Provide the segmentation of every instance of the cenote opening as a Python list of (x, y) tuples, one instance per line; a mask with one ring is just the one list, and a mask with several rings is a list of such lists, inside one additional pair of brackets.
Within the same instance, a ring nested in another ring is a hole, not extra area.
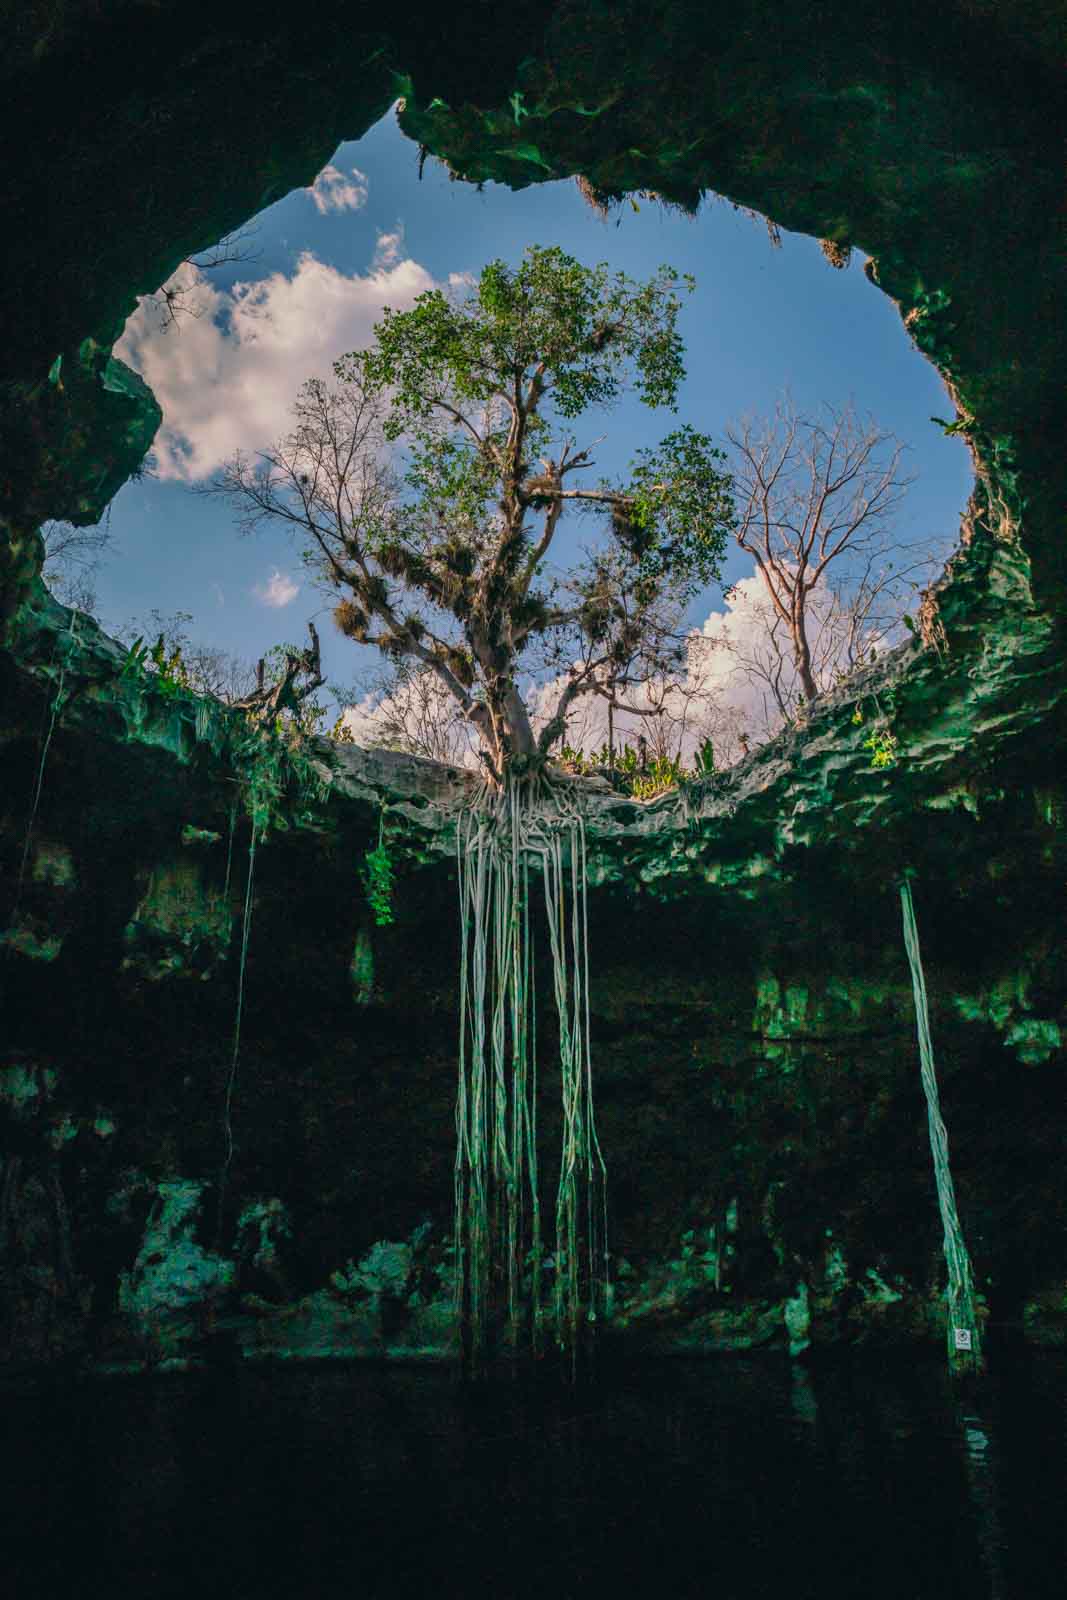
[(1060, 53), (1041, 10), (951, 0), (917, 26), (904, 3), (591, 6), (587, 0), (363, 20), (349, 7), (86, 7), (74, 1), (20, 10), (5, 66), (14, 217), (0, 353), (0, 1395), (6, 1420), (5, 1561), (13, 1593), (428, 1594), (643, 1593), (1035, 1599), (1063, 1591), (1067, 1312), (1063, 1159), (1065, 791), (1064, 464)]

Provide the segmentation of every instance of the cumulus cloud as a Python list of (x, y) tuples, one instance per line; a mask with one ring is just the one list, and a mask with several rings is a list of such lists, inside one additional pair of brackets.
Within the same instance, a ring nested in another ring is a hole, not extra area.
[(167, 284), (182, 287), (199, 315), (183, 318), (165, 334), (143, 301), (129, 320), (114, 353), (142, 375), (160, 402), (164, 420), (154, 445), (154, 466), (160, 480), (196, 481), (208, 477), (239, 448), (253, 455), (286, 433), (291, 425), (290, 408), (302, 381), (313, 376), (333, 382), (332, 361), (344, 351), (368, 347), (386, 306), (403, 311), (436, 282), (424, 267), (402, 255), (402, 231), (380, 237), (370, 273), (347, 275), (304, 251), (292, 276), (278, 272), (252, 283), (235, 283), (230, 291), (218, 290), (194, 267), (184, 264)]
[[(718, 766), (726, 766), (779, 731), (785, 721), (771, 685), (776, 683), (786, 706), (795, 706), (800, 685), (783, 637), (777, 650), (770, 635), (776, 618), (762, 578), (756, 572), (734, 584), (721, 609), (712, 610), (700, 626), (689, 629), (686, 665), (665, 695), (653, 697), (638, 684), (627, 689), (625, 699), (635, 706), (665, 705), (663, 721), (617, 711), (613, 722), (616, 748), (646, 734), (651, 754), (656, 752), (658, 726), (671, 755), (680, 751), (683, 763), (691, 765), (704, 738), (711, 737)], [(842, 630), (832, 591), (821, 581), (809, 597), (808, 632), (814, 662), (832, 665)], [(590, 753), (608, 742), (608, 709), (604, 699), (588, 693), (574, 701), (567, 719), (566, 743)], [(369, 745), (398, 714), (399, 698), (371, 693), (345, 712), (344, 721), (358, 744)], [(523, 686), (534, 729), (539, 733), (554, 713), (568, 678), (564, 671), (546, 682)], [(453, 726), (454, 749), (439, 757), (478, 768), (474, 739), (460, 740)], [(455, 712), (448, 695), (441, 692), (420, 718), (423, 724), (443, 722)]]
[(368, 197), (368, 181), (366, 175), (356, 168), (352, 168), (350, 177), (332, 164), (328, 164), (318, 175), (313, 184), (304, 191), (309, 195), (320, 214), (362, 209)]
[(255, 586), (253, 593), (263, 604), (274, 608), (281, 608), (291, 603), (299, 592), (299, 586), (289, 577), (276, 569), (267, 583)]
[[(782, 720), (760, 667), (770, 661), (768, 640), (775, 616), (765, 584), (757, 572), (734, 585), (722, 611), (713, 609), (700, 628), (691, 634), (688, 656), (688, 679), (699, 678), (702, 687), (723, 705), (740, 714), (746, 725), (765, 738), (778, 729)], [(785, 689), (792, 689), (795, 674), (790, 666), (786, 670)]]
[[(680, 744), (683, 762), (691, 763), (704, 736), (711, 736), (720, 764), (728, 764), (743, 752), (742, 736), (756, 744), (774, 735), (784, 723), (769, 681), (775, 676), (779, 662), (769, 638), (775, 613), (758, 572), (735, 583), (722, 608), (711, 611), (701, 626), (689, 630), (686, 667), (665, 697), (664, 729), (671, 731), (671, 752)], [(568, 717), (567, 742), (589, 752), (602, 746), (608, 740), (608, 709), (604, 699), (589, 694), (576, 700)], [(563, 673), (529, 691), (530, 718), (538, 731), (550, 719), (568, 678)], [(617, 711), (614, 723), (615, 744), (634, 743), (643, 731), (654, 750), (653, 720)], [(810, 603), (810, 637), (814, 654), (818, 652), (831, 598), (820, 584)], [(790, 660), (779, 675), (779, 685), (787, 704), (795, 694), (798, 682)], [(654, 700), (638, 685), (626, 691), (626, 699), (633, 705), (650, 707)]]
[(380, 271), (394, 266), (399, 258), (403, 242), (403, 229), (399, 228), (394, 232), (379, 233), (372, 262), (372, 271)]

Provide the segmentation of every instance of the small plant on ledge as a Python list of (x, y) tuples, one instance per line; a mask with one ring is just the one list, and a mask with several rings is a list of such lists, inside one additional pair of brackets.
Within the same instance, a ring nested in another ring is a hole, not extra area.
[(875, 731), (863, 741), (864, 748), (871, 750), (871, 766), (873, 770), (882, 770), (896, 767), (898, 760), (898, 743), (895, 735), (886, 728)]
[(366, 853), (362, 875), (368, 901), (377, 926), (389, 925), (395, 921), (393, 907), (394, 870), (392, 860), (384, 842), (384, 811), (380, 818), (378, 845)]

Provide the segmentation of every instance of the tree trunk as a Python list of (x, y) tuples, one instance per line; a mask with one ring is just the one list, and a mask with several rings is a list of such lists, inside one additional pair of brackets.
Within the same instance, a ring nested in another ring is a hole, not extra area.
[(511, 742), (511, 754), (516, 755), (532, 755), (536, 749), (536, 742), (526, 707), (514, 683), (509, 680), (503, 696), (503, 706), (504, 716)]
[(487, 685), (487, 715), (471, 718), (479, 730), (489, 756), (498, 776), (502, 776), (504, 766), (509, 759), (532, 756), (537, 750), (537, 743), (526, 707), (512, 680), (498, 680)]
[(810, 703), (816, 699), (819, 692), (812, 673), (810, 648), (807, 640), (804, 613), (795, 611), (792, 631), (794, 660), (805, 700)]

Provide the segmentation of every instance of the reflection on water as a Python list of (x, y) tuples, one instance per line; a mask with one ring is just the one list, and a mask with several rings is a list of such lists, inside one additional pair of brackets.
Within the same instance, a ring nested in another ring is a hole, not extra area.
[(971, 1390), (955, 1393), (934, 1352), (927, 1361), (807, 1367), (778, 1358), (663, 1361), (602, 1370), (575, 1391), (528, 1379), (467, 1391), (447, 1371), (423, 1368), (249, 1368), (235, 1373), (3, 1386), (5, 1487), (2, 1508), (5, 1592), (47, 1600), (69, 1595), (274, 1597), (543, 1596), (563, 1600), (613, 1588), (654, 1595), (797, 1600), (1036, 1600), (1064, 1594), (1067, 1552), (1066, 1356), (1028, 1351)]

